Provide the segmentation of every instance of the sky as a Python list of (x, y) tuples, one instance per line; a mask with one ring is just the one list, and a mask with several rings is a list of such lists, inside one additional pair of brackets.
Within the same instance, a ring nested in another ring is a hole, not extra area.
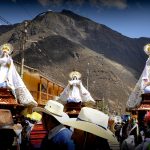
[(98, 23), (103, 24), (112, 29), (128, 37), (133, 38), (146, 37), (150, 38), (150, 4), (149, 0), (0, 0), (0, 25), (6, 25), (6, 21), (11, 24), (24, 22), (22, 21), (26, 20), (30, 20), (37, 16), (40, 13), (50, 10), (58, 12), (60, 12), (64, 9), (67, 9), (72, 11), (80, 15), (88, 18)]

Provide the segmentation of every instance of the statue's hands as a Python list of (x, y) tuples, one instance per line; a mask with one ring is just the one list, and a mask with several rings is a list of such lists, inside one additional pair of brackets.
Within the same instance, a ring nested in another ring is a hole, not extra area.
[(145, 87), (150, 86), (150, 82), (146, 81), (144, 83), (144, 88), (147, 88)]
[(150, 82), (146, 82), (146, 84), (144, 85), (149, 86), (150, 84)]

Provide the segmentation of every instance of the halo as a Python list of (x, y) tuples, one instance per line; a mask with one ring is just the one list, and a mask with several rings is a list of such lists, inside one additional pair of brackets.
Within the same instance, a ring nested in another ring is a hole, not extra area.
[(146, 44), (144, 47), (144, 50), (146, 54), (150, 56), (150, 44)]
[(72, 80), (73, 77), (77, 77), (78, 79), (81, 78), (81, 73), (80, 73), (77, 71), (72, 71), (69, 75), (69, 76)]
[(6, 43), (0, 46), (0, 54), (1, 54), (5, 51), (9, 54), (11, 54), (13, 52), (13, 48), (12, 44)]

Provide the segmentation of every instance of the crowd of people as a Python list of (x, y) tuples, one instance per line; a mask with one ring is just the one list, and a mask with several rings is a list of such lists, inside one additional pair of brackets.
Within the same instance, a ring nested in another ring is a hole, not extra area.
[[(15, 131), (15, 126), (13, 123), (11, 115), (9, 110), (5, 110), (5, 114), (7, 112), (8, 119), (5, 123), (5, 127), (2, 127), (1, 118), (0, 116), (0, 124), (2, 128), (0, 130), (1, 134), (0, 135), (0, 148), (3, 150), (11, 149), (11, 145), (14, 149), (13, 143), (14, 145), (14, 137), (17, 137), (17, 142), (20, 146), (20, 149), (39, 150), (53, 149), (72, 150), (111, 150), (110, 142), (115, 144), (119, 143), (121, 147), (117, 147), (121, 150), (148, 150), (150, 143), (150, 120), (145, 118), (145, 122), (143, 126), (139, 126), (136, 118), (132, 118), (128, 120), (123, 120), (125, 122), (117, 123), (115, 127), (115, 131), (114, 135), (109, 129), (108, 126), (108, 122), (109, 116), (98, 110), (93, 108), (87, 107), (82, 107), (82, 108), (77, 118), (70, 118), (64, 111), (64, 105), (58, 102), (53, 100), (49, 100), (43, 109), (43, 107), (33, 107), (33, 114), (36, 114), (36, 117), (26, 118), (22, 118), (23, 120), (21, 125), (17, 124), (20, 128)], [(40, 145), (36, 146), (30, 143), (30, 133), (32, 132), (33, 126), (37, 124), (38, 122), (42, 122), (44, 128), (46, 132), (45, 136)], [(27, 123), (26, 129), (23, 133), (24, 127), (26, 127), (22, 123)], [(3, 136), (7, 133), (7, 139)], [(10, 141), (3, 141), (4, 139)], [(26, 135), (24, 140), (24, 134)], [(17, 132), (19, 134), (16, 136)]]
[[(41, 116), (41, 121), (45, 130), (46, 130), (46, 134), (40, 145), (36, 146), (31, 145), (30, 140), (30, 134), (32, 130), (34, 125), (40, 120), (37, 121), (36, 117), (28, 120), (29, 121), (27, 126), (31, 126), (29, 127), (31, 128), (27, 127), (28, 131), (28, 133), (26, 129), (26, 139), (27, 140), (23, 139), (23, 128), (20, 128), (19, 133), (18, 135), (22, 135), (22, 139), (18, 136), (17, 140), (21, 140), (17, 143), (20, 145), (20, 149), (24, 149), (35, 150), (37, 149), (42, 150), (50, 149), (73, 150), (89, 150), (93, 149), (98, 150), (110, 150), (109, 142), (111, 142), (116, 143), (117, 141), (114, 134), (108, 129), (108, 119), (109, 119), (108, 115), (107, 115), (100, 111), (89, 107), (83, 107), (80, 112), (77, 118), (70, 118), (64, 111), (64, 105), (58, 102), (53, 100), (49, 100), (43, 109), (43, 107), (34, 107), (33, 109), (33, 113), (35, 113)], [(11, 120), (8, 120), (7, 125), (6, 124), (2, 126), (3, 131), (9, 131), (7, 135), (7, 139), (4, 140), (9, 140), (9, 144), (8, 145), (8, 141), (3, 141), (4, 139), (3, 139), (5, 134), (4, 133), (0, 135), (0, 138), (2, 141), (0, 141), (0, 148), (3, 150), (11, 149), (11, 144), (12, 146), (14, 142), (13, 139), (15, 135), (13, 131), (15, 131), (14, 125), (12, 120), (12, 116), (10, 116)], [(9, 112), (9, 116), (10, 115), (10, 111), (8, 110), (4, 110)], [(28, 118), (22, 118), (25, 120), (22, 123)], [(21, 127), (24, 127), (23, 123)]]
[(115, 134), (117, 138), (119, 143), (120, 143), (120, 149), (123, 150), (148, 150), (150, 147), (150, 116), (145, 115), (143, 122), (143, 124), (139, 125), (137, 118), (133, 118), (125, 120), (120, 124), (119, 122), (117, 125), (117, 127), (115, 131)]

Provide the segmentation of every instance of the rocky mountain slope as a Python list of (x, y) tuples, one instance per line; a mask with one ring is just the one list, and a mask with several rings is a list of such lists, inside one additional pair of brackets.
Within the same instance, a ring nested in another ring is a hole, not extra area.
[[(38, 15), (32, 20), (28, 21), (27, 32), (27, 41), (25, 45), (24, 55), (25, 57), (25, 65), (39, 69), (47, 77), (51, 79), (52, 78), (66, 86), (69, 79), (68, 74), (74, 69), (81, 72), (83, 84), (90, 91), (92, 96), (96, 99), (103, 99), (108, 106), (110, 111), (124, 111), (126, 102), (134, 86), (142, 71), (147, 57), (142, 49), (144, 45), (150, 42), (150, 38), (145, 38), (133, 39), (125, 36), (101, 24), (96, 23), (89, 19), (78, 15), (64, 9), (62, 12), (46, 12)], [(14, 28), (2, 31), (0, 25), (0, 44), (7, 42), (9, 42), (13, 44), (15, 48), (13, 56), (14, 60), (20, 61), (20, 41), (21, 41), (24, 29), (24, 23), (16, 25)]]

